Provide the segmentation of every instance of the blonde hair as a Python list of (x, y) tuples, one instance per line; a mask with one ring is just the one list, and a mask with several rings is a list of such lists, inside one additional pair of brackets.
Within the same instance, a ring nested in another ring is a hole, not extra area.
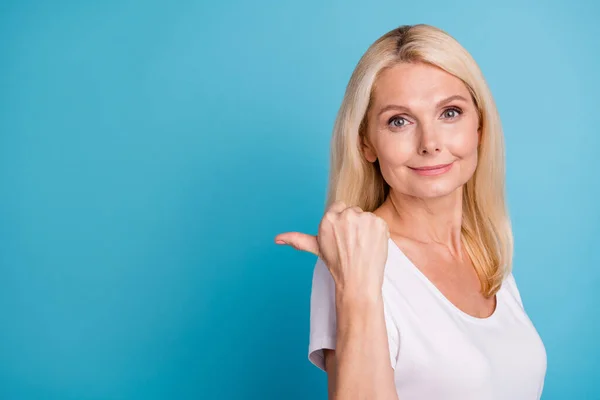
[(360, 59), (348, 83), (343, 100), (335, 121), (331, 143), (331, 163), (326, 208), (336, 201), (342, 201), (349, 206), (358, 206), (367, 211), (373, 211), (385, 201), (390, 189), (380, 171), (378, 161), (371, 163), (366, 160), (361, 149), (361, 138), (365, 131), (366, 115), (370, 106), (374, 82), (382, 70), (399, 63), (421, 62), (435, 66), (461, 79), (469, 90), (478, 111), (481, 131), (481, 140), (479, 146), (478, 164), (472, 178), (464, 185), (463, 196), (462, 242), (473, 263), (479, 277), (484, 295), (491, 297), (498, 291), (504, 279), (512, 270), (513, 240), (512, 230), (505, 199), (505, 178), (504, 139), (500, 120), (492, 95), (480, 70), (473, 58), (455, 39), (441, 29), (425, 24), (404, 25), (385, 34), (374, 42)]

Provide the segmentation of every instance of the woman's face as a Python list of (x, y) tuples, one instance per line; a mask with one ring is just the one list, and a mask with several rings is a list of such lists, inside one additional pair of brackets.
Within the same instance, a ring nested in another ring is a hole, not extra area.
[(384, 70), (375, 82), (373, 101), (367, 116), (367, 133), (371, 144), (364, 144), (364, 154), (368, 161), (373, 162), (378, 158), (383, 177), (393, 191), (424, 199), (448, 195), (466, 183), (472, 176), (476, 168), (478, 155), (477, 150), (480, 133), (478, 129), (478, 113), (467, 87), (460, 79), (436, 67), (422, 63), (403, 63)]

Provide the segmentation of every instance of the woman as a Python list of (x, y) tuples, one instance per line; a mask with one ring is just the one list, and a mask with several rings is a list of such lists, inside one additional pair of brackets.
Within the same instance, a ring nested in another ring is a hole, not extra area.
[(493, 98), (475, 61), (457, 41), (438, 28), (422, 24), (401, 27), (383, 35), (364, 54), (351, 77), (334, 128), (327, 209), (316, 236), (291, 231), (276, 236), (275, 241), (317, 255), (311, 298), (309, 360), (328, 373), (329, 397), (336, 399), (384, 399), (529, 400), (541, 398), (547, 363), (545, 347), (524, 309), (512, 271), (512, 232), (504, 194), (504, 147), (501, 126)]

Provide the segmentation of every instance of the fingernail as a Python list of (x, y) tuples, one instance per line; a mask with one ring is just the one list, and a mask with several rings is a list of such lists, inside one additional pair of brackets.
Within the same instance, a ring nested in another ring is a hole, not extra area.
[(275, 242), (278, 244), (285, 244), (285, 242), (281, 240), (276, 240)]

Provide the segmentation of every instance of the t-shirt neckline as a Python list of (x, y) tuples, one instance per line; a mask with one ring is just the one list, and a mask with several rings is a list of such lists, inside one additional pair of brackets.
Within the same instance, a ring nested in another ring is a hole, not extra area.
[(408, 257), (404, 253), (391, 237), (389, 239), (389, 243), (402, 258), (406, 261), (410, 268), (419, 279), (423, 281), (426, 286), (451, 309), (460, 316), (472, 322), (483, 324), (490, 323), (497, 318), (498, 315), (502, 308), (501, 293), (503, 290), (504, 284), (496, 294), (496, 305), (494, 311), (490, 316), (483, 318), (477, 317), (467, 313), (460, 309), (453, 303), (433, 284)]

